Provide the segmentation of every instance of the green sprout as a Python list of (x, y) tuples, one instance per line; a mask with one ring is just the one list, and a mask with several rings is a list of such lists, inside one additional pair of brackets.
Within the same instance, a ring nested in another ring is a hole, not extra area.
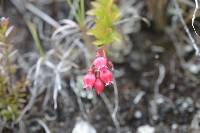
[(11, 123), (15, 121), (18, 117), (22, 108), (24, 105), (26, 101), (26, 97), (27, 95), (26, 91), (27, 83), (24, 79), (24, 81), (19, 81), (16, 76), (16, 66), (13, 62), (11, 56), (10, 56), (13, 52), (14, 51), (12, 45), (9, 43), (8, 36), (11, 31), (12, 25), (10, 28), (9, 25), (9, 19), (7, 18), (1, 18), (0, 21), (0, 53), (2, 56), (0, 59), (0, 68), (1, 66), (0, 73), (0, 119), (7, 123)]
[(120, 38), (120, 34), (117, 31), (114, 25), (120, 18), (120, 13), (118, 7), (114, 4), (114, 0), (98, 0), (94, 2), (92, 2), (93, 9), (92, 9), (87, 13), (90, 15), (95, 17), (95, 27), (89, 30), (88, 33), (88, 34), (93, 36), (97, 39), (92, 43), (99, 47), (104, 45), (113, 43), (115, 41), (119, 41), (121, 37)]

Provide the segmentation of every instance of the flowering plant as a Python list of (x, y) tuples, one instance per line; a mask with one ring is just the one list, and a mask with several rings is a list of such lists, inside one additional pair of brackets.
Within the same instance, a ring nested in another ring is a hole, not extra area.
[(120, 36), (118, 32), (116, 30), (114, 26), (115, 23), (119, 20), (120, 16), (120, 15), (119, 11), (117, 7), (114, 3), (114, 0), (96, 0), (98, 1), (92, 3), (93, 7), (94, 8), (87, 13), (90, 15), (95, 16), (95, 27), (89, 30), (87, 34), (94, 36), (96, 40), (93, 42), (98, 48), (96, 55), (96, 57), (92, 64), (92, 66), (88, 71), (83, 80), (84, 88), (89, 89), (95, 88), (97, 93), (98, 94), (99, 94), (103, 91), (105, 86), (110, 86), (113, 82), (113, 76), (112, 72), (113, 66), (111, 61), (109, 61), (106, 55), (106, 44), (110, 44), (114, 42), (114, 41), (118, 41), (120, 40)]

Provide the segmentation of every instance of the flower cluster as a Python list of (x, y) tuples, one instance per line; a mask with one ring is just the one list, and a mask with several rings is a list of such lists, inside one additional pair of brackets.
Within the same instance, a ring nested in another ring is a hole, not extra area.
[(99, 94), (104, 91), (105, 86), (108, 86), (112, 84), (113, 82), (113, 75), (111, 71), (111, 70), (113, 67), (112, 63), (109, 61), (108, 60), (105, 54), (105, 51), (101, 49), (100, 48), (97, 52), (97, 55), (95, 59), (92, 64), (92, 66), (93, 67), (89, 68), (88, 73), (84, 76), (83, 80), (84, 88), (87, 89), (93, 89), (93, 87), (96, 91), (98, 95)]

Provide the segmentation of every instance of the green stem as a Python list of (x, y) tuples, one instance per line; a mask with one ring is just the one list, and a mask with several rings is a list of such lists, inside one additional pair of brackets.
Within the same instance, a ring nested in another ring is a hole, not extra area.
[(81, 19), (80, 26), (84, 27), (82, 26), (84, 26), (85, 16), (85, 11), (84, 0), (80, 0), (80, 4), (81, 16), (80, 15)]
[(36, 48), (39, 52), (39, 53), (42, 58), (45, 54), (45, 53), (41, 45), (37, 32), (35, 25), (31, 22), (27, 22), (27, 25), (32, 36), (34, 40), (36, 47)]

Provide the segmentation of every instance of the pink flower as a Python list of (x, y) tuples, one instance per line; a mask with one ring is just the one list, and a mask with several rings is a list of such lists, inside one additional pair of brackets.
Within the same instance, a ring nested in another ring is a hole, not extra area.
[(98, 95), (103, 92), (104, 88), (104, 83), (98, 78), (97, 78), (94, 84), (94, 88), (95, 88)]
[(110, 70), (114, 69), (113, 68), (113, 65), (111, 61), (108, 61), (107, 65)]
[(103, 57), (97, 57), (93, 62), (93, 64), (96, 69), (100, 69), (104, 67), (107, 67), (107, 58)]
[(84, 88), (88, 89), (92, 89), (94, 85), (96, 77), (95, 76), (93, 73), (89, 71), (87, 74), (87, 75), (84, 76), (83, 80)]
[(100, 79), (104, 82), (106, 86), (109, 85), (111, 85), (113, 81), (113, 76), (111, 71), (106, 68), (102, 68), (101, 70), (100, 68)]

